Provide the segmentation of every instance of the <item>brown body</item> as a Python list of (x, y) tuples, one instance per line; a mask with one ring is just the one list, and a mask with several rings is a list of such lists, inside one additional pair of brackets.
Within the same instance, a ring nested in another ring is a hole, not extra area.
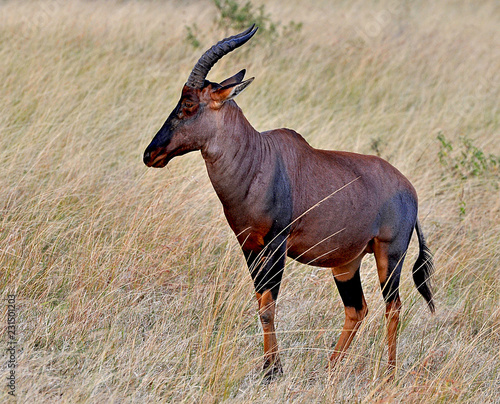
[(396, 333), (401, 303), (398, 292), (400, 274), (404, 258), (413, 230), (417, 230), (420, 253), (412, 272), (418, 289), (433, 310), (429, 279), (432, 268), (430, 256), (417, 220), (417, 195), (412, 185), (397, 169), (378, 157), (352, 153), (320, 150), (312, 147), (297, 133), (288, 129), (279, 129), (260, 133), (252, 127), (232, 98), (249, 85), (252, 80), (243, 81), (244, 70), (219, 84), (206, 81), (205, 77), (212, 65), (224, 54), (246, 42), (256, 31), (248, 30), (243, 33), (220, 42), (204, 54), (193, 70), (177, 106), (146, 150), (143, 159), (147, 166), (164, 167), (173, 157), (195, 150), (201, 150), (213, 186), (223, 206), (225, 215), (243, 250), (255, 286), (264, 333), (265, 368), (269, 377), (281, 372), (274, 322), (275, 305), (287, 255), (305, 264), (331, 268), (345, 308), (345, 325), (330, 361), (333, 365), (343, 356), (367, 311), (359, 274), (361, 260), (366, 253), (374, 253), (386, 308), (388, 327), (389, 365), (393, 368), (396, 362)]
[[(287, 255), (302, 263), (325, 267), (344, 266), (364, 252), (373, 252), (372, 241), (376, 237), (389, 242), (398, 231), (400, 222), (406, 218), (415, 227), (417, 196), (412, 184), (397, 170), (387, 162), (375, 156), (315, 149), (308, 144), (300, 134), (286, 128), (261, 133), (253, 131), (237, 106), (228, 103), (225, 107), (232, 116), (234, 132), (226, 134), (228, 139), (219, 138), (224, 154), (213, 156), (208, 152), (203, 153), (210, 178), (223, 205), (226, 217), (242, 246), (255, 250), (265, 248), (264, 238), (271, 229), (274, 218), (269, 212), (269, 201), (262, 196), (270, 193), (275, 185), (276, 162), (282, 160), (280, 166), (289, 182), (291, 193), (292, 214), (287, 243)], [(399, 204), (401, 197), (413, 201), (410, 218)], [(228, 119), (223, 114), (220, 119)]]

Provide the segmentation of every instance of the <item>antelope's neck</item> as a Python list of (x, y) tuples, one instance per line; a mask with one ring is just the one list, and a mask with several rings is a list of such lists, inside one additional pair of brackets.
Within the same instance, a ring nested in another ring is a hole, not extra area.
[(238, 208), (244, 208), (250, 187), (261, 169), (265, 153), (265, 144), (260, 133), (254, 129), (237, 106), (233, 104), (222, 114), (217, 125), (217, 132), (202, 149), (202, 154), (204, 158), (209, 176), (214, 188), (226, 211)]

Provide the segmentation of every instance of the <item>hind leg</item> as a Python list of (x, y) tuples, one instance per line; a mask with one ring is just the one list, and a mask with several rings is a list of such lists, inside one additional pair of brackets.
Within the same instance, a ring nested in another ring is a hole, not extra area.
[(367, 305), (363, 294), (359, 271), (363, 254), (354, 261), (344, 266), (332, 268), (334, 278), (345, 308), (345, 321), (342, 332), (331, 356), (330, 363), (333, 368), (336, 364), (341, 360), (352, 341), (362, 321), (366, 317), (368, 310)]
[(388, 360), (389, 370), (394, 370), (396, 366), (397, 336), (397, 331), (401, 306), (401, 301), (399, 295), (399, 291), (400, 275), (406, 252), (408, 243), (398, 243), (394, 241), (388, 242), (384, 242), (374, 238), (373, 249), (377, 266), (378, 274), (382, 292), (386, 306), (385, 314), (387, 326)]

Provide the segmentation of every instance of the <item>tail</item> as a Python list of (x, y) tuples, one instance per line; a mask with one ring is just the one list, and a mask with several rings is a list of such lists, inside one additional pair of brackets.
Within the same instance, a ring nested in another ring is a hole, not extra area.
[(434, 267), (432, 258), (432, 254), (426, 244), (422, 230), (419, 222), (417, 218), (415, 229), (418, 237), (419, 247), (419, 254), (412, 271), (414, 281), (418, 291), (425, 299), (431, 312), (435, 313), (435, 307), (433, 299), (433, 294), (431, 284), (431, 277), (434, 271)]

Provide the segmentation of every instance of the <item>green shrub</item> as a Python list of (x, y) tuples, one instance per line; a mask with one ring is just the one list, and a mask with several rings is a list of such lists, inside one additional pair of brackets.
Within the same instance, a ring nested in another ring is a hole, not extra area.
[[(292, 21), (288, 24), (283, 26), (278, 22), (272, 20), (270, 14), (267, 13), (264, 5), (256, 7), (249, 1), (243, 4), (235, 0), (212, 0), (218, 12), (215, 22), (217, 28), (232, 32), (236, 31), (240, 32), (254, 24), (259, 28), (259, 39), (270, 41), (281, 37), (285, 38), (301, 31), (303, 23)], [(195, 23), (193, 26), (186, 26), (186, 42), (196, 48), (200, 48), (201, 44), (198, 38), (199, 34), (198, 28)]]
[(455, 147), (451, 141), (447, 140), (444, 134), (440, 131), (437, 138), (440, 143), (440, 149), (438, 153), (439, 160), (442, 166), (445, 167), (452, 176), (465, 180), (472, 177), (489, 176), (498, 172), (498, 168), (500, 165), (500, 157), (493, 154), (487, 154), (482, 150), (473, 144), (472, 140), (466, 136), (461, 136), (459, 139), (460, 143)]

